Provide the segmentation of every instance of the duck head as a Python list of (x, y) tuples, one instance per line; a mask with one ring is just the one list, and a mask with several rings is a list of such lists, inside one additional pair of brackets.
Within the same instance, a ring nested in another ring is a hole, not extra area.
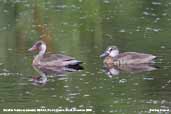
[(27, 50), (33, 52), (34, 51), (38, 51), (39, 53), (39, 54), (43, 55), (46, 51), (46, 46), (45, 42), (40, 40), (41, 41), (37, 41), (30, 49)]
[(114, 57), (118, 55), (119, 53), (119, 51), (117, 47), (115, 46), (109, 46), (104, 53), (100, 55), (101, 58), (108, 57), (106, 56)]

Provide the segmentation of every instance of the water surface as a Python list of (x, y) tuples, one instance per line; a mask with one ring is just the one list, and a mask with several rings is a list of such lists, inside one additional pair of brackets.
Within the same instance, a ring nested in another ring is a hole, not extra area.
[[(8, 114), (8, 112), (2, 112), (2, 108), (74, 108), (81, 109), (90, 108), (94, 112), (87, 112), (93, 114), (119, 113), (126, 114), (144, 114), (149, 113), (149, 109), (171, 109), (171, 85), (170, 71), (171, 63), (171, 45), (170, 47), (171, 41), (171, 17), (170, 13), (171, 2), (168, 0), (163, 1), (159, 0), (146, 0), (142, 1), (136, 0), (92, 0), (88, 1), (80, 0), (53, 0), (49, 1), (33, 0), (0, 0), (0, 112), (3, 113)], [(33, 76), (37, 76), (39, 74), (30, 66), (34, 55), (27, 52), (27, 49), (31, 47), (33, 43), (41, 38), (48, 43), (48, 52), (61, 52), (74, 57), (84, 62), (84, 70), (78, 72), (68, 73), (62, 76), (50, 76), (46, 85), (35, 86), (29, 81)], [(158, 69), (154, 71), (132, 74), (125, 72), (121, 72), (118, 76), (109, 77), (103, 70), (103, 63), (99, 56), (109, 44), (118, 46), (121, 52), (128, 51), (133, 51), (151, 53), (158, 56), (157, 63)], [(13, 114), (18, 114), (18, 112), (13, 112)], [(77, 112), (79, 114), (81, 114), (85, 112)], [(50, 112), (43, 112), (48, 114)], [(157, 112), (150, 112), (155, 114)], [(66, 112), (61, 112), (65, 114)]]

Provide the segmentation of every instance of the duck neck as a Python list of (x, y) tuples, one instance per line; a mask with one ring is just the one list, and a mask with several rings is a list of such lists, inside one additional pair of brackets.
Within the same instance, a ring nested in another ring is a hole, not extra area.
[(43, 57), (44, 53), (45, 55), (46, 49), (47, 48), (42, 48), (39, 52), (38, 56)]
[(46, 51), (46, 45), (42, 45), (38, 54), (38, 55), (35, 56), (33, 63), (39, 63), (40, 61), (43, 57)]
[(44, 44), (42, 44), (40, 48), (40, 50), (38, 56), (43, 57), (44, 53), (45, 55), (46, 49), (46, 45)]

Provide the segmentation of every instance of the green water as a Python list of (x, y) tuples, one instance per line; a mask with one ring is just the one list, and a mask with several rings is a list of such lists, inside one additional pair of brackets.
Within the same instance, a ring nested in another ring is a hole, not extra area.
[[(3, 112), (3, 109), (15, 109), (38, 108), (63, 109), (67, 108), (86, 109), (92, 109), (92, 112), (71, 112), (81, 114), (137, 114), (147, 114), (150, 109), (171, 109), (171, 57), (171, 1), (169, 0), (121, 0), (51, 0), (47, 1), (43, 0), (0, 0), (0, 114), (18, 114), (19, 112)], [(31, 66), (33, 55), (26, 51), (31, 47), (33, 43), (40, 39), (46, 41), (48, 45), (48, 51), (53, 52), (61, 52), (74, 57), (84, 62), (84, 70), (78, 72), (68, 73), (62, 76), (49, 77), (47, 84), (37, 86), (33, 85), (30, 79), (38, 74)], [(133, 74), (122, 72), (118, 75), (110, 78), (103, 70), (103, 63), (99, 56), (108, 45), (117, 45), (122, 52), (127, 51), (133, 51), (151, 53), (158, 56), (157, 63), (158, 69), (154, 71)], [(34, 112), (20, 112), (23, 114), (34, 114)], [(52, 114), (56, 112), (36, 112), (39, 113)], [(60, 112), (60, 114), (67, 114), (70, 112)], [(160, 112), (163, 114), (169, 114), (169, 112)], [(159, 112), (151, 112), (151, 114), (155, 114)]]

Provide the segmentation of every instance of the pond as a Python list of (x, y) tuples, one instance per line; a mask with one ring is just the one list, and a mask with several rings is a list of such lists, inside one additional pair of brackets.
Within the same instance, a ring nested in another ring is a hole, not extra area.
[[(19, 114), (16, 111), (6, 112), (2, 109), (73, 109), (91, 109), (88, 112), (82, 111), (74, 113), (83, 114), (111, 114), (115, 113), (120, 114), (143, 114), (150, 113), (155, 114), (160, 112), (150, 112), (150, 109), (171, 109), (171, 53), (171, 0), (162, 1), (158, 0), (110, 0), (51, 0), (47, 1), (39, 0), (0, 0), (0, 114)], [(67, 73), (59, 76), (49, 75), (47, 84), (41, 85), (34, 85), (30, 80), (39, 74), (32, 67), (33, 54), (27, 51), (36, 41), (42, 39), (47, 43), (48, 48), (48, 52), (58, 53), (59, 52), (74, 57), (79, 60), (84, 62), (82, 65), (85, 69), (77, 72)], [(155, 54), (157, 56), (156, 63), (157, 69), (149, 72), (132, 73), (126, 72), (121, 72), (117, 75), (109, 76), (104, 70), (103, 61), (99, 56), (109, 45), (117, 45), (121, 52), (131, 51)], [(24, 114), (29, 114), (42, 113), (33, 111), (31, 112), (21, 112)], [(60, 113), (65, 114), (70, 113), (65, 111)], [(170, 114), (166, 111), (160, 113)], [(47, 114), (56, 112), (49, 112), (45, 111)]]

